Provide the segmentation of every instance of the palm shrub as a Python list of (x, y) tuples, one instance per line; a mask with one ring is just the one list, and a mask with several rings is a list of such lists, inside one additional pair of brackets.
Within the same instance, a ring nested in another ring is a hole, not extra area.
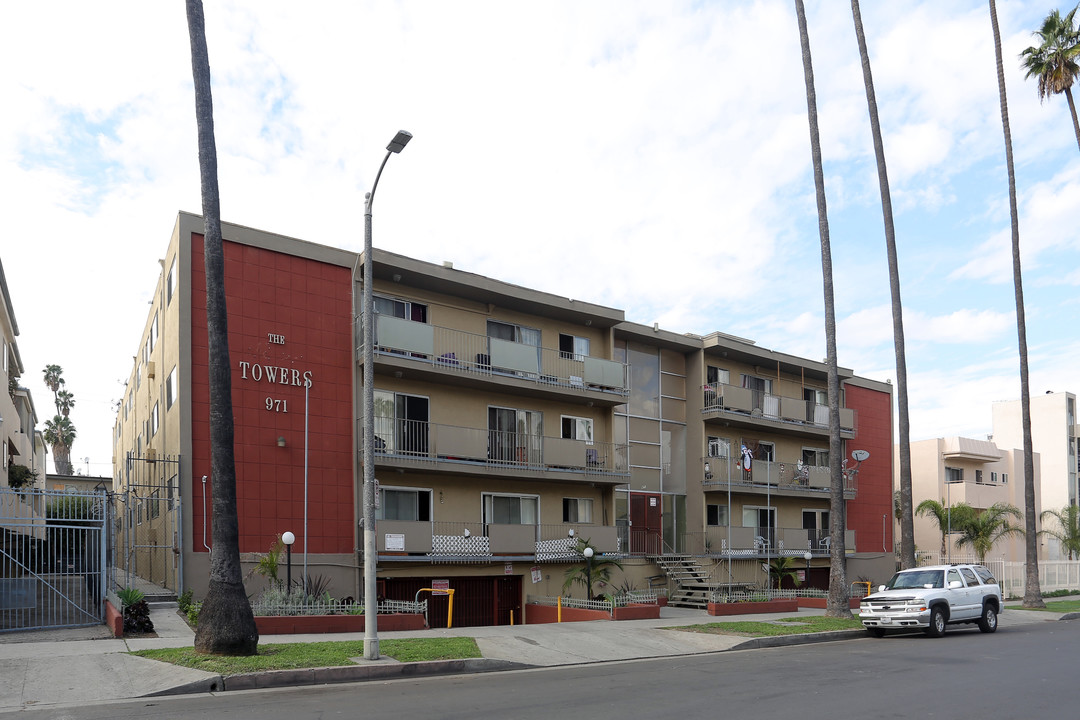
[(580, 585), (586, 589), (587, 599), (595, 599), (592, 586), (599, 582), (603, 585), (611, 584), (611, 577), (614, 568), (623, 569), (621, 562), (616, 558), (595, 553), (591, 561), (591, 567), (584, 554), (584, 549), (591, 546), (591, 538), (585, 539), (579, 538), (573, 550), (578, 559), (576, 563), (566, 570), (562, 589), (565, 593), (574, 585)]
[[(1013, 505), (1005, 503), (996, 503), (982, 512), (973, 512), (965, 518), (958, 529), (960, 533), (956, 543), (960, 547), (970, 546), (974, 551), (980, 563), (984, 562), (986, 555), (999, 539), (1013, 535), (1024, 535), (1024, 530), (1021, 526), (1012, 524), (1009, 520), (1023, 521), (1023, 513)], [(953, 525), (956, 529), (956, 519), (954, 515)]]
[(780, 589), (782, 583), (785, 578), (791, 578), (794, 585), (797, 586), (801, 585), (795, 566), (794, 568), (795, 557), (786, 555), (776, 557), (771, 560), (768, 566), (768, 573), (771, 587), (774, 580), (776, 589)]
[(1040, 517), (1043, 522), (1050, 518), (1057, 520), (1058, 528), (1045, 528), (1038, 533), (1055, 538), (1060, 542), (1062, 549), (1068, 553), (1068, 558), (1071, 562), (1075, 556), (1080, 558), (1080, 507), (1073, 505), (1069, 505), (1059, 510), (1046, 510), (1042, 512)]

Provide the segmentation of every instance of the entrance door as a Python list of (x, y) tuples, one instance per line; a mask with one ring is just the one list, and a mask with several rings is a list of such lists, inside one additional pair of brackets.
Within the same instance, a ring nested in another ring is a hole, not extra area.
[(630, 493), (630, 552), (634, 554), (657, 555), (662, 554), (662, 515), (661, 498), (660, 494)]

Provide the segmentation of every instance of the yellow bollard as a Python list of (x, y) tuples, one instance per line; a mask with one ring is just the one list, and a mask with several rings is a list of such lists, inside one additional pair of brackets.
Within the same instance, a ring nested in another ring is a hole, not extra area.
[(514, 624), (514, 614), (512, 609), (510, 612), (510, 625), (513, 626)]
[(557, 606), (557, 622), (561, 624), (561, 596), (558, 597)]

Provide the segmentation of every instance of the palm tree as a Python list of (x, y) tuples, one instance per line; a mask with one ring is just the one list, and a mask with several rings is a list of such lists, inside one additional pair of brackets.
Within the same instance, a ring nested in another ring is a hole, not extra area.
[(1013, 269), (1019, 352), (1024, 463), (1025, 533), (1026, 538), (1025, 555), (1025, 591), (1022, 607), (1039, 608), (1045, 607), (1041, 594), (1039, 578), (1034, 476), (1027, 346), (1019, 236), (1019, 229), (1015, 174), (1000, 37), (995, 0), (989, 0), (992, 27), (994, 39), (1000, 103), (1007, 164), (1011, 221)]
[(1071, 88), (1080, 73), (1077, 57), (1080, 53), (1080, 34), (1074, 27), (1074, 16), (1079, 8), (1075, 8), (1063, 17), (1057, 9), (1052, 10), (1044, 20), (1041, 28), (1033, 33), (1040, 41), (1039, 45), (1029, 47), (1021, 53), (1022, 67), (1026, 72), (1025, 79), (1036, 78), (1039, 97), (1041, 102), (1053, 94), (1065, 94), (1069, 107), (1078, 145), (1080, 148), (1080, 127)]
[(794, 566), (795, 558), (789, 555), (785, 555), (774, 558), (769, 564), (768, 571), (770, 582), (770, 586), (774, 580), (776, 589), (780, 589), (782, 583), (784, 579), (790, 577), (796, 587), (801, 585), (797, 570)]
[(55, 397), (60, 388), (64, 385), (64, 380), (62, 376), (62, 370), (61, 366), (53, 364), (48, 364), (43, 371), (45, 385), (53, 391)]
[(75, 403), (74, 394), (66, 390), (61, 390), (56, 393), (56, 406), (61, 415), (68, 417), (71, 409), (74, 407)]
[(1047, 510), (1042, 512), (1040, 517), (1044, 522), (1049, 518), (1055, 518), (1059, 526), (1057, 530), (1044, 528), (1040, 533), (1055, 538), (1060, 542), (1062, 549), (1067, 550), (1069, 562), (1073, 560), (1075, 556), (1080, 557), (1080, 507), (1073, 505), (1068, 505), (1060, 510)]
[(983, 511), (970, 513), (963, 521), (959, 528), (958, 547), (970, 546), (976, 554), (979, 563), (983, 563), (986, 555), (1000, 538), (1024, 533), (1022, 527), (1011, 524), (1010, 519), (1023, 520), (1023, 515), (1019, 509), (1008, 503), (996, 503)]
[(967, 521), (975, 510), (970, 506), (962, 501), (950, 506), (943, 499), (939, 502), (930, 498), (921, 502), (914, 511), (916, 515), (928, 517), (933, 520), (940, 532), (941, 538), (940, 561), (944, 562), (948, 555), (947, 548), (948, 533), (958, 531)]
[(915, 566), (913, 508), (906, 361), (906, 357), (898, 265), (890, 190), (870, 63), (858, 0), (852, 0), (852, 11), (860, 53), (879, 180), (889, 271), (896, 370), (899, 436), (899, 482), (900, 506), (898, 516), (900, 523), (901, 570)]
[(72, 475), (74, 471), (70, 458), (70, 451), (77, 434), (74, 426), (69, 418), (58, 414), (51, 420), (45, 420), (43, 437), (48, 445), (52, 446), (54, 455), (54, 465), (57, 473), (63, 475)]
[(850, 617), (849, 591), (846, 579), (845, 518), (839, 415), (839, 381), (836, 342), (836, 330), (830, 242), (817, 115), (815, 87), (804, 5), (802, 0), (795, 0), (796, 12), (798, 21), (806, 90), (811, 147), (820, 236), (824, 301), (829, 414), (831, 492), (830, 497), (830, 573), (826, 612), (828, 617)]
[(595, 598), (592, 587), (598, 581), (603, 585), (610, 585), (613, 568), (622, 570), (623, 566), (619, 560), (613, 557), (594, 553), (591, 559), (586, 557), (584, 552), (586, 548), (591, 548), (591, 539), (579, 539), (573, 551), (580, 559), (577, 563), (568, 568), (564, 575), (563, 592), (567, 591), (575, 584), (580, 585), (586, 589), (586, 600)]
[(194, 84), (202, 203), (205, 223), (204, 244), (207, 298), (208, 362), (210, 402), (211, 473), (213, 482), (212, 527), (213, 546), (211, 550), (208, 591), (201, 608), (195, 643), (197, 652), (217, 655), (248, 656), (257, 654), (259, 634), (243, 583), (240, 561), (234, 447), (234, 435), (222, 237), (210, 73), (202, 0), (185, 0)]

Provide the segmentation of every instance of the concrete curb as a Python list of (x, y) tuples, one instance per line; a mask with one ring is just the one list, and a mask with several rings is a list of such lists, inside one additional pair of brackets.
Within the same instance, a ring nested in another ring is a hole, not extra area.
[(1069, 620), (1080, 619), (1080, 612), (1068, 612), (1070, 613), (1065, 613), (1060, 616), (1057, 620)]
[(783, 647), (826, 642), (849, 640), (867, 637), (865, 629), (852, 629), (814, 633), (767, 637), (749, 639), (725, 651)]

